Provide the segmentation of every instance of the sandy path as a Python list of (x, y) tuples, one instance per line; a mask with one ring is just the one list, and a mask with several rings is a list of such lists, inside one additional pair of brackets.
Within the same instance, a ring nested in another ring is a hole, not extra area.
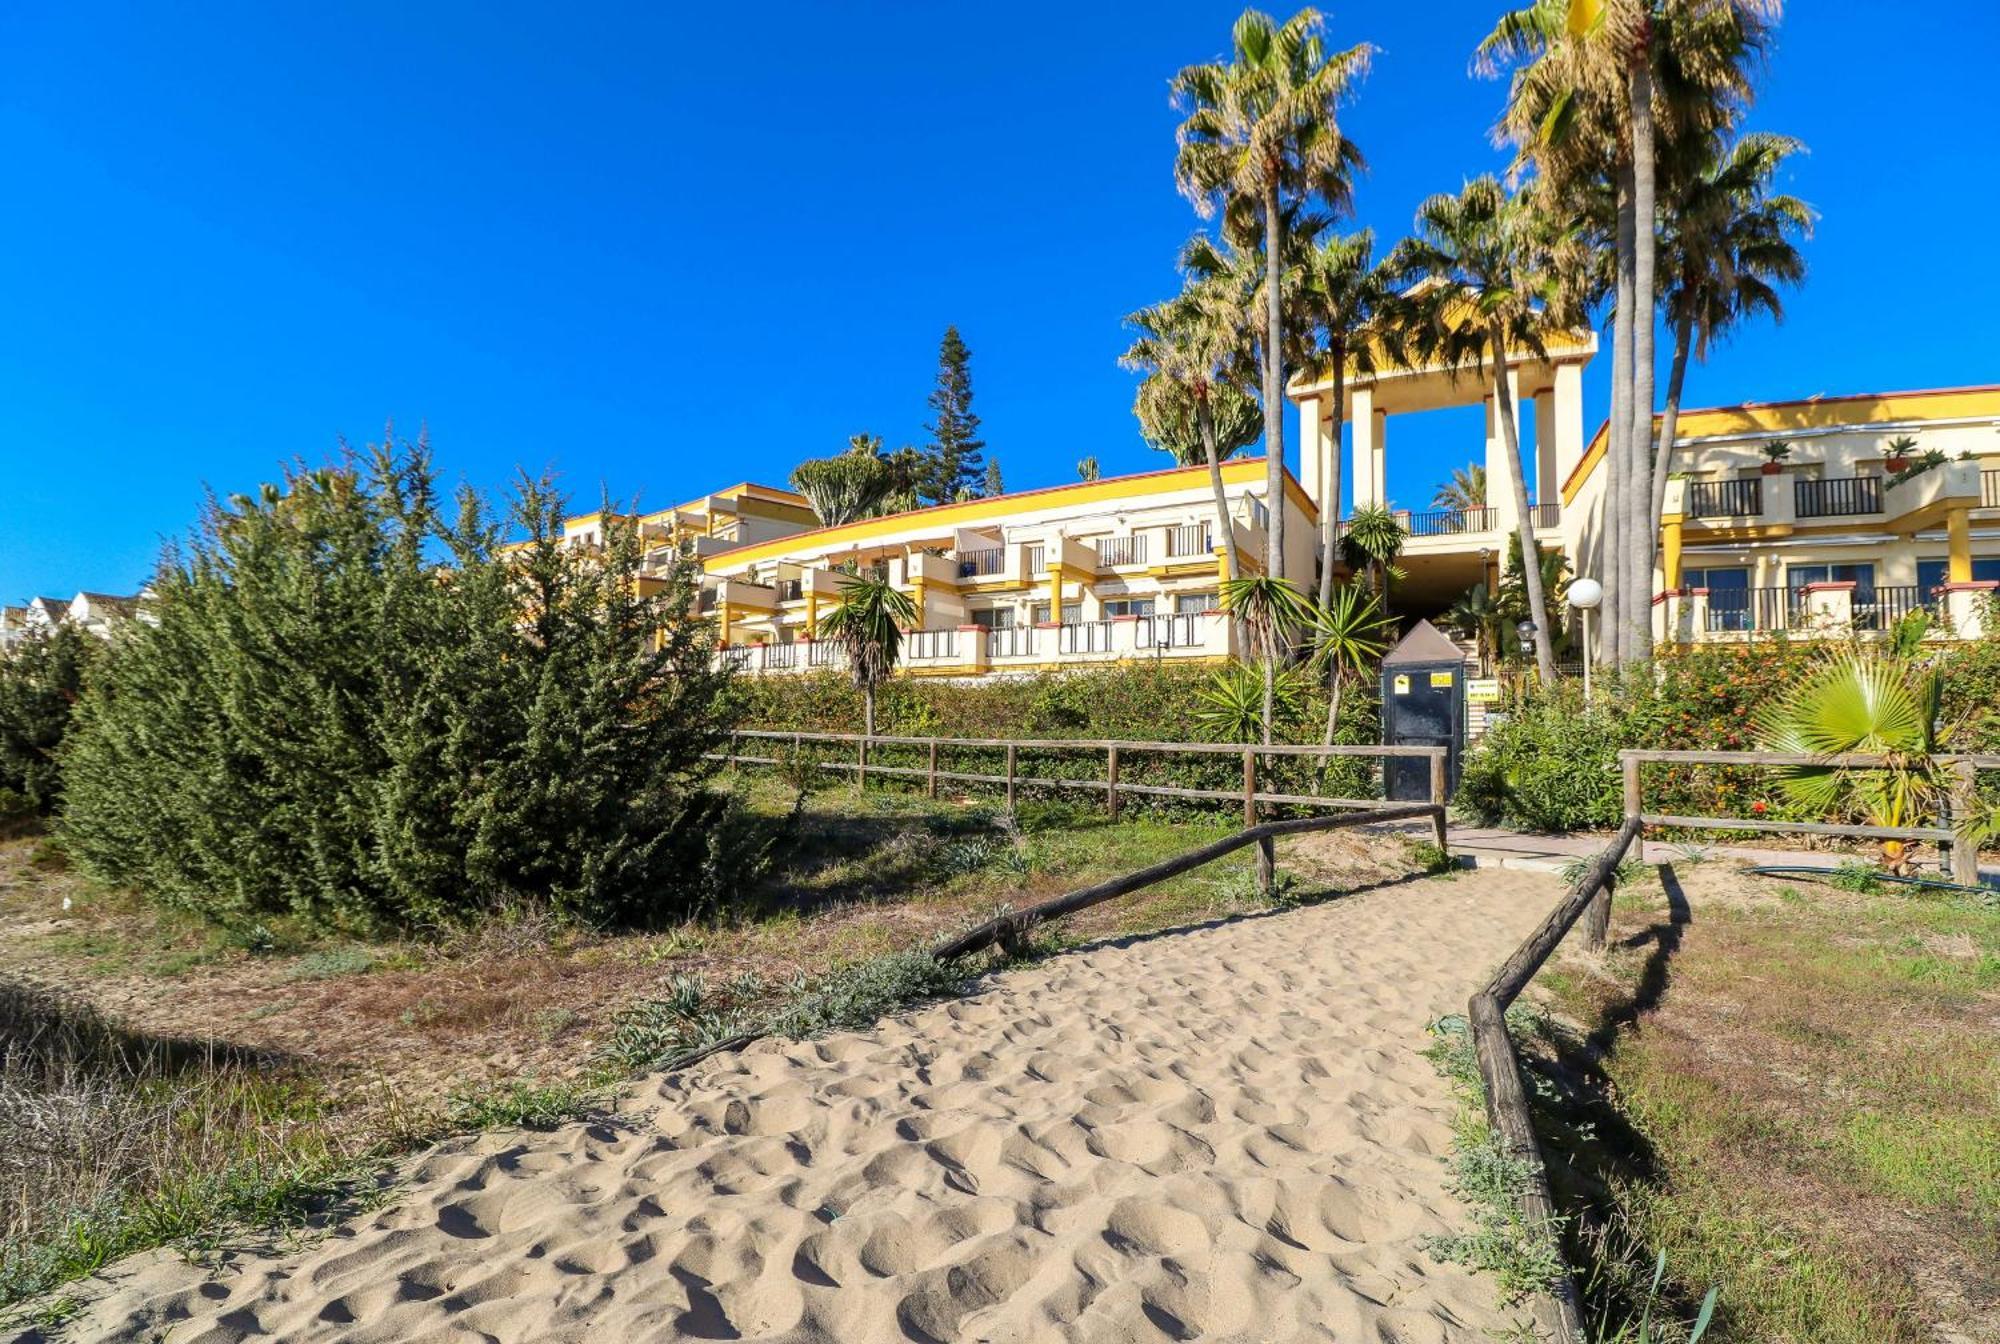
[(1002, 977), (983, 993), (858, 1032), (801, 1044), (765, 1043), (679, 1076), (644, 1080), (625, 1103), (639, 1123), (492, 1134), (446, 1144), (416, 1162), (397, 1201), (300, 1252), (204, 1272), (161, 1252), (120, 1265), (70, 1337), (91, 1340), (605, 1341), (731, 1339), (850, 1344), (874, 1341), (1211, 1340), (1402, 1344), (1479, 1339), (1509, 1323), (1488, 1283), (1430, 1261), (1417, 1242), (1450, 1226), (1457, 1208), (1442, 1186), (1450, 1101), (1420, 1051), (1429, 1017), (1461, 1008), (1474, 980), (1504, 956), (1556, 897), (1554, 878), (1491, 870), (1064, 956)]

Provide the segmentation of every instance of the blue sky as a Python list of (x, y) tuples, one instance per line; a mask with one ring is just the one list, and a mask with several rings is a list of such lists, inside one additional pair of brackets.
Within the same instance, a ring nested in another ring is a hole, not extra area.
[[(1201, 4), (991, 5), (541, 6), (433, 1), (410, 4), (14, 7), (0, 61), (0, 149), (14, 185), (0, 231), (0, 597), (136, 588), (166, 537), (186, 531), (206, 485), (229, 493), (273, 477), (279, 460), (427, 428), (443, 475), (499, 489), (518, 465), (559, 468), (572, 492), (593, 503), (601, 485), (657, 507), (746, 477), (781, 483), (797, 459), (836, 450), (857, 430), (920, 442), (939, 334), (955, 322), (973, 349), (977, 410), (1012, 488), (1061, 482), (1089, 454), (1110, 474), (1164, 464), (1134, 431), (1121, 316), (1174, 289), (1173, 252), (1197, 221), (1172, 187), (1171, 72), (1223, 52), (1233, 7)], [(2000, 274), (1974, 248), (2000, 215), (1991, 128), (2000, 118), (2000, 13), (1978, 5), (1902, 7), (1823, 0), (1791, 7), (1753, 124), (1802, 136), (1813, 149), (1785, 185), (1823, 212), (1809, 279), (1783, 328), (1753, 327), (1690, 377), (1689, 404), (1996, 381)], [(1331, 39), (1381, 48), (1347, 120), (1373, 165), (1359, 190), (1358, 220), (1393, 242), (1421, 198), (1502, 162), (1487, 138), (1502, 89), (1467, 76), (1467, 56), (1497, 7), (1456, 3), (1332, 7)], [(1477, 411), (1397, 422), (1390, 494), (1421, 506), (1445, 469), (1480, 453)], [(1607, 359), (1589, 373), (1589, 429), (1603, 416)]]

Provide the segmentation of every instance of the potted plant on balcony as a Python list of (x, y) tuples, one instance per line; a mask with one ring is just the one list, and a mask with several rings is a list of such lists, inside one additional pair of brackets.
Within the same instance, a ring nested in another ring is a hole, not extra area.
[(1888, 484), (1899, 485), (1947, 463), (1949, 458), (1943, 450), (1934, 448), (1925, 451), (1914, 458), (1904, 458), (1902, 467), (1892, 471), (1888, 478)]
[(1912, 436), (1905, 434), (1892, 439), (1887, 446), (1889, 454), (1885, 462), (1885, 470), (1892, 474), (1904, 471), (1911, 465), (1910, 453), (1916, 446), (1916, 440)]
[(1784, 461), (1790, 457), (1791, 446), (1788, 440), (1779, 439), (1771, 442), (1762, 449), (1767, 461), (1762, 464), (1760, 470), (1763, 475), (1776, 475), (1782, 473)]

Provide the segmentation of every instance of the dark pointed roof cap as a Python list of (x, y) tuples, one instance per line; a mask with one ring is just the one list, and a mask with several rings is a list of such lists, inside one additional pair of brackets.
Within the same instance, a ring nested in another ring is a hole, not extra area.
[(1428, 622), (1421, 619), (1416, 625), (1383, 659), (1383, 667), (1464, 661), (1465, 651)]

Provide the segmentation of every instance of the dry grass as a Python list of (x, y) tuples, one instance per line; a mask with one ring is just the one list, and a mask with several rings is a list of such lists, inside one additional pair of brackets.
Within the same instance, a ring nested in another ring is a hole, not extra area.
[[(526, 915), (431, 940), (362, 946), (280, 926), (271, 941), (247, 948), (198, 923), (77, 881), (39, 840), (0, 842), (0, 1043), (14, 1042), (0, 1104), (0, 1191), (12, 1284), (0, 1278), (0, 1304), (75, 1276), (140, 1246), (174, 1242), (200, 1249), (226, 1221), (264, 1225), (304, 1220), (400, 1146), (453, 1127), (549, 1121), (606, 1094), (608, 1046), (634, 1006), (671, 996), (675, 983), (751, 986), (745, 1006), (765, 1009), (802, 978), (929, 943), (967, 922), (1157, 860), (1232, 830), (1233, 816), (1134, 816), (1114, 826), (1086, 809), (1029, 803), (1009, 819), (989, 801), (841, 789), (814, 797), (774, 870), (738, 911), (658, 934), (603, 934)], [(1070, 940), (1140, 933), (1259, 907), (1246, 854), (1073, 919), (1062, 933)], [(1402, 839), (1346, 834), (1302, 839), (1280, 851), (1299, 893), (1344, 890), (1412, 876), (1418, 867)], [(750, 781), (750, 807), (775, 825), (793, 801), (772, 781)]]
[(1606, 1142), (1577, 1151), (1574, 1175), (1649, 1246), (1664, 1249), (1683, 1286), (1722, 1285), (1724, 1339), (1896, 1344), (1942, 1339), (2000, 1339), (2000, 1029), (2000, 911), (1987, 904), (1785, 883), (1706, 863), (1621, 895), (1608, 957), (1573, 956), (1543, 978), (1558, 1007), (1591, 1036), (1574, 1054), (1605, 1083), (1604, 1104), (1591, 1117)]

